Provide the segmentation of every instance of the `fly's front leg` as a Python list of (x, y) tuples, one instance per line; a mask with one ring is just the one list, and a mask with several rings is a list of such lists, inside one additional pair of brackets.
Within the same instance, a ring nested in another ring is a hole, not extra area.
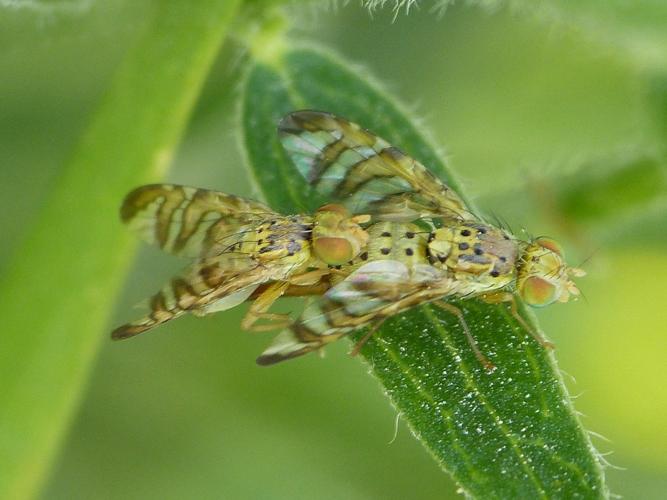
[(497, 292), (496, 293), (486, 294), (480, 297), (483, 301), (492, 304), (496, 304), (505, 302), (510, 304), (510, 311), (512, 315), (534, 339), (544, 347), (548, 349), (554, 349), (555, 345), (551, 342), (547, 340), (538, 332), (531, 327), (519, 313), (516, 298), (511, 292)]
[[(289, 282), (281, 282), (272, 283), (258, 295), (252, 303), (241, 323), (241, 327), (245, 330), (256, 332), (261, 332), (273, 330), (288, 326), (292, 322), (288, 315), (284, 314), (268, 313), (268, 310), (276, 300), (282, 296), (285, 291), (289, 286)], [(260, 319), (269, 321), (269, 324), (254, 325)]]
[(457, 307), (441, 300), (433, 301), (433, 304), (448, 312), (449, 312), (457, 317), (466, 335), (469, 344), (478, 360), (486, 369), (490, 371), (495, 369), (495, 367), (481, 351), (464, 318), (462, 311)]
[[(322, 281), (322, 278), (331, 274), (331, 269), (318, 269), (290, 277), (288, 280), (272, 283), (267, 286), (260, 289), (258, 294), (253, 296), (254, 300), (240, 325), (243, 329), (255, 332), (261, 332), (273, 330), (289, 326), (292, 322), (290, 317), (286, 314), (269, 313), (268, 310), (276, 300), (285, 294), (292, 285), (293, 290), (298, 290), (299, 287), (303, 287), (305, 292), (309, 291), (316, 285)], [(266, 320), (271, 322), (267, 324), (255, 325), (258, 320)], [(300, 295), (298, 292), (292, 295)]]

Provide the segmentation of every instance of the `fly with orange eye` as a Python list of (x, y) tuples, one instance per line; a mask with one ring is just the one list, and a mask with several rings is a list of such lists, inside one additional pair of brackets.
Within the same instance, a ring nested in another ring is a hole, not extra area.
[(570, 267), (565, 263), (563, 250), (559, 243), (548, 237), (539, 237), (526, 246), (518, 272), (517, 289), (522, 299), (528, 304), (535, 307), (543, 307), (556, 302), (567, 302), (571, 295), (578, 296), (579, 291), (575, 284), (571, 281), (570, 276), (580, 277), (585, 274), (582, 270)]
[[(562, 248), (554, 239), (542, 237), (526, 242), (476, 216), (455, 191), (415, 159), (359, 125), (325, 112), (305, 110), (287, 114), (278, 125), (278, 138), (299, 173), (320, 197), (329, 201), (313, 213), (282, 215), (261, 203), (220, 192), (167, 184), (138, 187), (127, 196), (120, 211), (123, 221), (148, 241), (173, 254), (195, 259), (189, 269), (174, 278), (149, 300), (150, 310), (143, 318), (119, 327), (111, 334), (114, 339), (129, 338), (185, 314), (204, 315), (232, 308), (247, 300), (252, 301), (240, 327), (253, 331), (283, 330), (256, 361), (262, 365), (277, 363), (316, 350), (358, 328), (371, 327), (369, 332), (352, 351), (356, 352), (385, 319), (417, 305), (431, 303), (456, 316), (478, 360), (489, 369), (494, 365), (480, 352), (462, 311), (448, 299), (478, 299), (491, 303), (509, 303), (512, 315), (543, 347), (553, 346), (529, 326), (518, 312), (517, 297), (530, 306), (541, 307), (580, 295), (572, 277), (583, 276), (583, 271), (567, 266)], [(268, 312), (274, 301), (283, 296), (314, 296), (298, 317)]]

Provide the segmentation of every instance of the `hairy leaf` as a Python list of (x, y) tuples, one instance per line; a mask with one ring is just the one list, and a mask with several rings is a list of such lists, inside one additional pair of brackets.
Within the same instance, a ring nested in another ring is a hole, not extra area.
[[(362, 355), (394, 404), (420, 440), (444, 469), (450, 472), (466, 494), (481, 498), (601, 498), (607, 495), (599, 459), (576, 417), (552, 356), (523, 331), (504, 306), (487, 305), (475, 300), (457, 301), (484, 352), (498, 367), (492, 374), (485, 370), (474, 356), (455, 317), (427, 304), (391, 319), (362, 349)], [(323, 201), (312, 194), (282, 151), (275, 133), (276, 122), (288, 111), (305, 108), (325, 110), (360, 123), (420, 160), (459, 192), (460, 187), (434, 147), (389, 96), (369, 82), (365, 71), (345, 65), (331, 56), (306, 48), (296, 48), (269, 62), (258, 62), (249, 70), (241, 112), (243, 140), (251, 169), (262, 194), (271, 205), (289, 211), (311, 210)], [(352, 339), (359, 339), (363, 332), (357, 332)]]

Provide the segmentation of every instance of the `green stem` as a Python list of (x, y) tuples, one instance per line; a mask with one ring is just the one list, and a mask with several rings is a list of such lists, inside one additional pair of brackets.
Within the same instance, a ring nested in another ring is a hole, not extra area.
[(144, 33), (125, 58), (108, 92), (48, 200), (27, 241), (21, 245), (0, 287), (0, 316), (7, 325), (21, 325), (10, 330), (4, 328), (0, 337), (0, 394), (4, 395), (0, 413), (0, 498), (30, 498), (37, 494), (75, 409), (101, 341), (105, 340), (108, 317), (133, 255), (129, 237), (117, 221), (117, 209), (124, 193), (135, 185), (162, 177), (182, 134), (205, 77), (240, 2), (236, 0), (204, 0), (196, 2), (165, 0), (157, 3)]

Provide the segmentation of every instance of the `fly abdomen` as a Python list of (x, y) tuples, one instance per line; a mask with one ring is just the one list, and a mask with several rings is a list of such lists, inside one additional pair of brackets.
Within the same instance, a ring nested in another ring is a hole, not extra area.
[(428, 264), (427, 253), (428, 233), (415, 224), (391, 222), (382, 222), (372, 225), (369, 230), (368, 260), (397, 260), (411, 267), (417, 264)]

